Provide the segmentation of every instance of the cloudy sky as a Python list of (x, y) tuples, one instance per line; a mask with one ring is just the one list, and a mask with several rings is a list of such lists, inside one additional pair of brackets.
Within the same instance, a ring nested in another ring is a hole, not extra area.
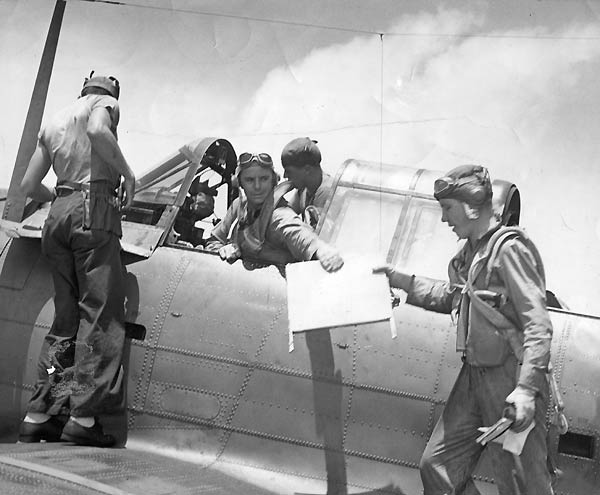
[[(600, 313), (600, 200), (597, 193), (600, 182), (600, 90), (596, 79), (600, 71), (600, 2), (539, 0), (438, 2), (418, 0), (181, 0), (123, 0), (120, 5), (79, 0), (68, 0), (46, 108), (47, 116), (73, 100), (90, 69), (117, 76), (122, 83), (120, 143), (134, 170), (139, 174), (190, 140), (209, 135), (228, 138), (237, 150), (267, 151), (277, 158), (287, 140), (303, 134), (319, 140), (326, 169), (332, 172), (348, 157), (443, 170), (465, 162), (488, 165), (493, 176), (514, 181), (522, 191), (522, 222), (538, 245), (547, 265), (548, 285), (578, 310)], [(0, 0), (0, 60), (4, 118), (0, 119), (0, 185), (9, 181), (54, 2), (49, 0)]]

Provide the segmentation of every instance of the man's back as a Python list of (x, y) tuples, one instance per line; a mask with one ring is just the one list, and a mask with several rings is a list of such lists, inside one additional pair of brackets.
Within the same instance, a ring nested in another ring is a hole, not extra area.
[(93, 149), (87, 133), (88, 120), (93, 110), (97, 108), (106, 108), (111, 117), (113, 133), (116, 137), (116, 128), (119, 118), (119, 108), (117, 100), (111, 96), (91, 94), (80, 98), (54, 115), (50, 121), (44, 126), (40, 133), (40, 140), (46, 148), (51, 158), (54, 171), (59, 183), (67, 181), (81, 183), (100, 180), (104, 180), (114, 184), (118, 184), (119, 176), (114, 169), (105, 162)]

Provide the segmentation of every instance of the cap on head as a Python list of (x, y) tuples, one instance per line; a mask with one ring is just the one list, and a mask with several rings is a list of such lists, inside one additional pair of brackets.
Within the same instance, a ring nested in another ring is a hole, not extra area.
[(321, 154), (316, 140), (312, 140), (308, 137), (301, 137), (290, 141), (283, 149), (281, 155), (281, 160), (283, 167), (300, 167), (306, 165), (319, 166), (321, 161)]
[(88, 88), (98, 88), (102, 89), (106, 91), (117, 100), (119, 98), (120, 90), (120, 85), (118, 80), (112, 76), (94, 76), (94, 71), (91, 71), (90, 76), (85, 78), (81, 93), (81, 97), (89, 93), (85, 90)]
[(487, 203), (491, 203), (492, 197), (492, 186), (488, 170), (484, 167), (479, 165), (462, 165), (451, 170), (443, 177), (435, 181), (434, 186), (434, 196), (437, 200), (444, 199), (456, 199), (474, 207), (481, 207)]

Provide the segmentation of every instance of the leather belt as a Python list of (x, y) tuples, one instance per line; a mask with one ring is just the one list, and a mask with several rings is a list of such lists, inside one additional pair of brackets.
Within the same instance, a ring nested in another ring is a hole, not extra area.
[(55, 186), (56, 197), (63, 197), (68, 196), (76, 191), (89, 191), (107, 194), (117, 197), (117, 193), (114, 187), (108, 181), (100, 181), (88, 183), (80, 183), (68, 181), (63, 181)]

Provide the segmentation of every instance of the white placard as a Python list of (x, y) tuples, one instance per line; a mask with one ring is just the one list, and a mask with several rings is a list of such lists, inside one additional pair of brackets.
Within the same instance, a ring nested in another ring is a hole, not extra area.
[(390, 290), (386, 274), (372, 274), (373, 263), (363, 259), (345, 259), (344, 265), (338, 272), (328, 273), (322, 268), (319, 261), (289, 264), (286, 269), (290, 342), (290, 351), (293, 350), (293, 334), (298, 332), (381, 321), (391, 320), (392, 337), (396, 337), (393, 323)]

